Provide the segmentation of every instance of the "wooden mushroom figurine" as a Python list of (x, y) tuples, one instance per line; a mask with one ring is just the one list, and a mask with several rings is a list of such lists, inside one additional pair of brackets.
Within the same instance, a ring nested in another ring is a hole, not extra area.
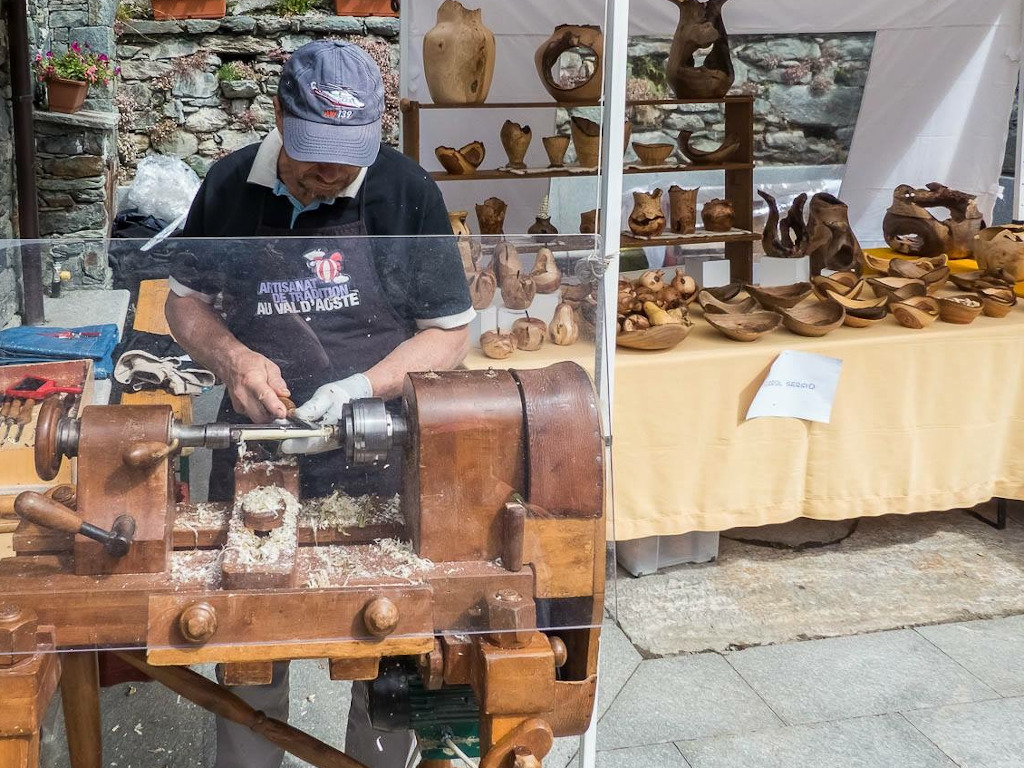
[(508, 157), (507, 168), (520, 169), (527, 168), (524, 159), (532, 138), (532, 129), (528, 126), (523, 126), (510, 120), (505, 120), (500, 131), (500, 138), (504, 149)]
[(664, 231), (666, 224), (666, 219), (661, 205), (662, 191), (659, 187), (650, 193), (637, 191), (633, 192), (634, 207), (628, 219), (628, 226), (634, 235), (642, 237), (656, 237)]

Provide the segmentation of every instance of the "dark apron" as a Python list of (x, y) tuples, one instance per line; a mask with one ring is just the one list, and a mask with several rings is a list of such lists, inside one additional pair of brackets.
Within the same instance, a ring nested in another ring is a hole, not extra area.
[[(414, 333), (399, 316), (383, 291), (364, 223), (366, 178), (358, 195), (359, 219), (349, 224), (317, 229), (312, 237), (295, 238), (295, 231), (264, 226), (262, 203), (256, 236), (278, 239), (259, 244), (260, 252), (246, 262), (246, 270), (234, 269), (224, 285), (224, 306), (228, 327), (241, 343), (278, 364), (291, 393), (291, 399), (301, 406), (321, 385), (369, 370)], [(400, 472), (397, 459), (386, 469), (347, 467), (343, 449), (299, 458), (302, 497), (326, 496), (337, 487), (352, 495), (373, 494), (392, 495), (398, 491)], [(209, 500), (230, 500), (233, 495), (233, 469), (238, 452), (234, 448), (213, 451)], [(241, 424), (248, 420), (235, 412), (227, 392), (217, 419)]]

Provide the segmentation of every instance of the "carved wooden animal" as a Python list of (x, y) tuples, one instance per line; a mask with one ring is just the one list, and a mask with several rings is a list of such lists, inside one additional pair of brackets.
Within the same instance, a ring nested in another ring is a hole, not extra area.
[[(728, 44), (728, 36), (721, 16), (723, 4), (728, 0), (669, 0), (679, 7), (679, 20), (674, 36), (667, 64), (668, 80), (678, 98), (721, 98), (730, 90), (735, 76)], [(695, 62), (695, 53), (699, 50), (712, 45), (712, 49), (699, 67)]]
[[(975, 196), (932, 182), (923, 189), (916, 189), (908, 185), (898, 185), (893, 194), (893, 201), (883, 220), (883, 236), (890, 248), (900, 253), (928, 257), (945, 253), (952, 259), (968, 258), (973, 252), (973, 239), (986, 225), (977, 207)], [(926, 209), (933, 207), (944, 207), (950, 211), (950, 217), (941, 222)]]

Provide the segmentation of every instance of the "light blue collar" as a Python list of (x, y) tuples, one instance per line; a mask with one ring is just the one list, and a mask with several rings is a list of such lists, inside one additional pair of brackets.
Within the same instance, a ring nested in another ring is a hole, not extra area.
[(291, 203), (293, 208), (291, 218), (290, 229), (293, 228), (298, 216), (302, 213), (311, 211), (317, 209), (324, 202), (320, 200), (315, 200), (308, 205), (303, 206), (299, 200), (292, 195), (284, 183), (277, 179), (273, 191), (275, 195), (286, 197)]

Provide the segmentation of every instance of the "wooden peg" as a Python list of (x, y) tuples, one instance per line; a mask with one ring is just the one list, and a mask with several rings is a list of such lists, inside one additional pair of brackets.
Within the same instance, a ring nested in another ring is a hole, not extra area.
[(176, 438), (168, 444), (157, 441), (148, 441), (133, 443), (122, 454), (123, 461), (127, 466), (138, 469), (153, 467), (160, 463), (171, 454), (177, 450), (179, 443)]
[(398, 607), (389, 599), (385, 597), (378, 597), (368, 602), (364, 609), (363, 616), (364, 623), (368, 632), (377, 637), (384, 637), (392, 633), (397, 627), (400, 616)]
[(523, 551), (525, 531), (525, 521), (526, 511), (522, 504), (515, 502), (510, 502), (505, 504), (502, 532), (502, 564), (509, 572), (518, 572), (522, 570), (523, 564)]
[(178, 624), (179, 630), (186, 641), (197, 644), (204, 643), (210, 639), (215, 633), (217, 628), (217, 617), (215, 609), (209, 603), (199, 602), (189, 606), (180, 614)]

